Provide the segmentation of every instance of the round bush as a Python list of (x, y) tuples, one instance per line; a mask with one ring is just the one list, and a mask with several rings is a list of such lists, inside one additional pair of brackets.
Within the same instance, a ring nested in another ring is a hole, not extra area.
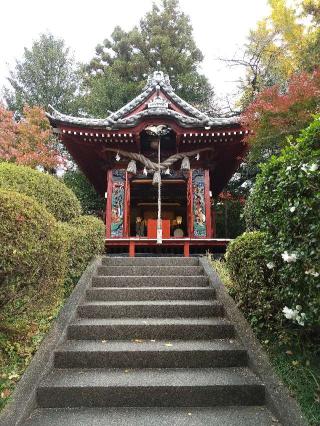
[(81, 207), (79, 202), (73, 192), (55, 177), (35, 170), (31, 168), (8, 163), (0, 163), (0, 188), (19, 192), (34, 198), (41, 204), (60, 221), (68, 221), (80, 215), (81, 213)]
[(235, 298), (238, 304), (244, 312), (252, 326), (258, 330), (264, 328), (269, 328), (271, 329), (277, 319), (275, 315), (279, 310), (279, 302), (275, 296), (276, 290), (274, 283), (274, 274), (273, 270), (268, 268), (266, 262), (268, 255), (266, 245), (266, 237), (264, 233), (257, 232), (246, 232), (234, 240), (229, 245), (225, 257), (228, 270), (234, 286), (229, 289), (230, 294)]
[(62, 299), (63, 289), (63, 281), (67, 258), (65, 239), (54, 217), (42, 206), (32, 198), (13, 191), (0, 190), (0, 315), (2, 324), (13, 319), (17, 322), (25, 318), (29, 324), (36, 318), (40, 318), (53, 312)]
[(80, 216), (68, 223), (61, 223), (61, 227), (68, 240), (68, 246), (69, 248), (67, 272), (65, 282), (65, 295), (68, 296), (72, 290), (93, 256), (103, 253), (104, 249), (105, 231), (105, 224), (99, 219), (92, 216)]
[(271, 264), (276, 271), (282, 305), (280, 308), (281, 314), (289, 323), (301, 326), (314, 326), (320, 324), (320, 292), (319, 288), (320, 270), (320, 252), (319, 248), (320, 234), (320, 223), (319, 218), (320, 200), (320, 121), (318, 117), (301, 135), (296, 141), (291, 141), (290, 146), (284, 149), (279, 157), (272, 157), (263, 167), (245, 209), (245, 216), (248, 228), (262, 230), (266, 236), (266, 249), (268, 253), (267, 263)]

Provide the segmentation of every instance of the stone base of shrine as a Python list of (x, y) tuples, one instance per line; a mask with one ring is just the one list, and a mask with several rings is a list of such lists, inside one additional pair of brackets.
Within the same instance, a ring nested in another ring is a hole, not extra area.
[(141, 254), (147, 255), (158, 254), (166, 255), (179, 254), (188, 257), (194, 253), (199, 254), (212, 251), (223, 253), (231, 239), (205, 238), (171, 238), (162, 240), (162, 244), (158, 244), (156, 239), (152, 239), (144, 237), (140, 238), (130, 237), (132, 238), (106, 238), (105, 245), (106, 253), (116, 254), (117, 253), (126, 254), (132, 257)]

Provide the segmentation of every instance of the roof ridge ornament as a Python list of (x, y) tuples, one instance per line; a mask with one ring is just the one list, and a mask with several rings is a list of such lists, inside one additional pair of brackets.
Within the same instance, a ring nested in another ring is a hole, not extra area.
[(147, 82), (147, 86), (145, 87), (153, 87), (159, 85), (170, 86), (170, 88), (172, 88), (171, 86), (170, 79), (168, 74), (164, 74), (164, 72), (159, 70), (157, 70), (148, 76)]

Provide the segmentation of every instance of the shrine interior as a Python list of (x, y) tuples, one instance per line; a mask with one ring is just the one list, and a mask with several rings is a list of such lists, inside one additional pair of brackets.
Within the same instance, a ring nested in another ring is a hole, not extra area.
[[(147, 237), (156, 238), (156, 223), (158, 207), (158, 187), (152, 185), (152, 178), (146, 179), (135, 179), (131, 182), (130, 201), (130, 236), (135, 237)], [(187, 194), (186, 181), (183, 179), (163, 179), (161, 190), (162, 217), (164, 224), (163, 238), (178, 237), (182, 238), (186, 236), (188, 227), (186, 209), (187, 211)], [(149, 220), (153, 222), (148, 225)]]

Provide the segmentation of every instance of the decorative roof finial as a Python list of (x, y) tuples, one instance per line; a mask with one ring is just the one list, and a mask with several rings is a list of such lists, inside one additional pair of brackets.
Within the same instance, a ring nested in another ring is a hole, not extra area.
[(155, 87), (158, 85), (162, 86), (162, 85), (170, 87), (172, 89), (170, 84), (170, 80), (168, 75), (163, 73), (163, 71), (157, 70), (153, 72), (153, 73), (149, 75), (146, 88), (151, 86)]

